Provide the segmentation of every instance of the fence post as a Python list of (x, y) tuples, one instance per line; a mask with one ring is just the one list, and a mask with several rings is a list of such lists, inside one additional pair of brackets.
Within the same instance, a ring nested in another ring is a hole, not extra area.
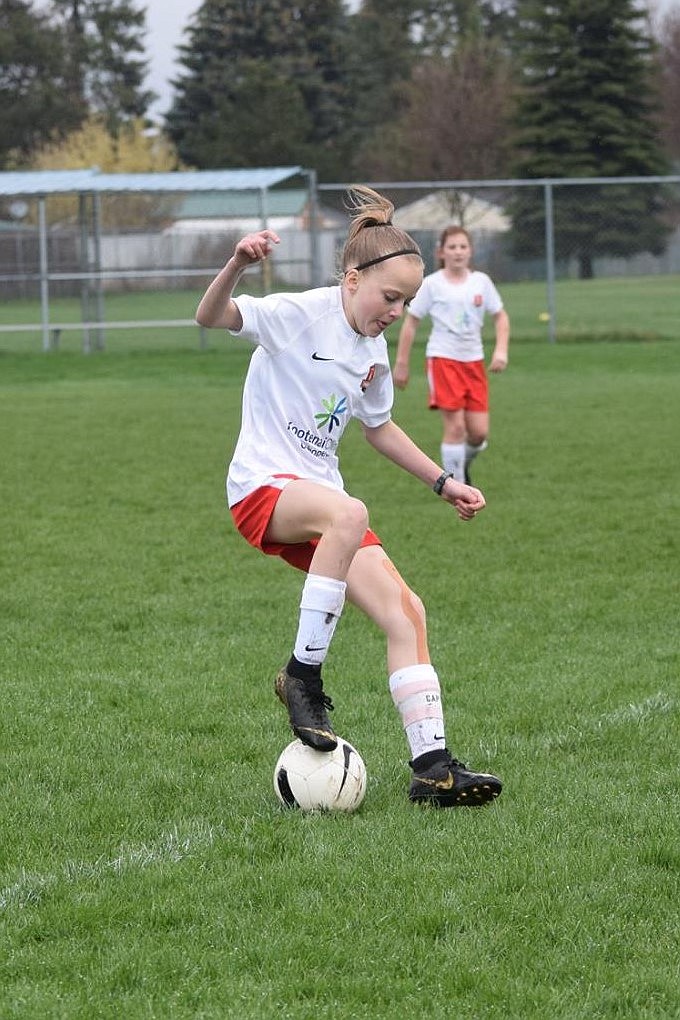
[(553, 194), (551, 182), (546, 181), (544, 185), (545, 209), (545, 234), (546, 256), (547, 295), (548, 317), (548, 341), (553, 344), (556, 340), (556, 312), (555, 289), (555, 264)]
[(104, 320), (104, 305), (102, 275), (101, 242), (101, 197), (99, 191), (92, 194), (94, 271), (96, 272), (95, 287), (96, 313), (97, 326), (95, 336), (95, 346), (97, 350), (103, 350), (105, 346), (105, 334), (102, 324)]
[[(79, 207), (80, 249), (80, 257), (79, 261), (80, 275), (81, 321), (86, 324), (92, 322), (91, 297), (91, 291), (89, 275), (90, 269), (89, 247), (88, 200), (88, 193), (82, 192), (78, 195)], [(92, 349), (90, 326), (85, 324), (82, 333), (83, 353), (90, 353)]]
[[(269, 259), (265, 258), (260, 262), (262, 284), (264, 293), (269, 294), (272, 290), (272, 267)], [(268, 228), (268, 195), (266, 186), (259, 189), (259, 198), (261, 225), (261, 229), (264, 230)]]
[(307, 171), (308, 177), (309, 199), (309, 230), (311, 274), (311, 286), (320, 287), (322, 283), (322, 274), (320, 262), (319, 229), (319, 206), (317, 186), (317, 172), (311, 169)]
[(39, 226), (39, 256), (40, 278), (41, 314), (42, 334), (42, 343), (43, 351), (50, 351), (49, 321), (49, 294), (48, 271), (47, 224), (46, 212), (45, 195), (39, 195), (38, 200)]

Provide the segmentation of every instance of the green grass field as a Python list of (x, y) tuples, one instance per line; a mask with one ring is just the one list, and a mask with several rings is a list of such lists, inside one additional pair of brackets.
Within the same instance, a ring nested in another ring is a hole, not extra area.
[[(408, 749), (388, 692), (381, 636), (351, 607), (339, 625), (325, 674), (337, 729), (362, 751), (370, 775), (366, 800), (355, 816), (302, 815), (279, 808), (272, 787), (272, 766), (289, 736), (285, 713), (272, 694), (273, 675), (292, 649), (302, 575), (251, 550), (232, 529), (223, 500), (224, 469), (237, 431), (246, 354), (239, 344), (212, 333), (209, 349), (110, 349), (103, 354), (6, 352), (0, 356), (2, 791), (0, 818), (0, 1014), (1, 1018), (279, 1020), (663, 1020), (680, 1017), (680, 833), (679, 556), (680, 342), (515, 343), (508, 372), (492, 379), (492, 443), (474, 471), (489, 507), (466, 525), (430, 492), (380, 458), (350, 428), (343, 455), (349, 490), (369, 502), (373, 523), (398, 566), (428, 606), (431, 647), (444, 692), (449, 746), (458, 757), (504, 778), (500, 801), (482, 810), (434, 812), (408, 804)], [(421, 373), (396, 401), (395, 417), (436, 457), (440, 422), (424, 410), (425, 386)]]

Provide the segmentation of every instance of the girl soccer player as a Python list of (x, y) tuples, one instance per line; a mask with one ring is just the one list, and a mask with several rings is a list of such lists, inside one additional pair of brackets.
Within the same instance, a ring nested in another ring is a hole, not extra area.
[(467, 522), (486, 504), (480, 491), (455, 480), (416, 446), (391, 418), (393, 388), (384, 330), (400, 317), (422, 282), (423, 261), (413, 238), (391, 224), (393, 204), (369, 188), (358, 186), (350, 191), (351, 224), (343, 255), (340, 285), (294, 294), (273, 294), (260, 298), (232, 295), (245, 268), (267, 258), (280, 239), (269, 229), (246, 235), (236, 245), (232, 256), (207, 289), (195, 314), (199, 325), (224, 329), (251, 342), (255, 348), (244, 385), (241, 429), (227, 477), (227, 499), (236, 527), (249, 543), (268, 555), (277, 555), (307, 574), (302, 590), (298, 628), (291, 657), (275, 679), (275, 692), (287, 709), (293, 732), (305, 743), (321, 751), (332, 750), (338, 742), (327, 714), (333, 704), (323, 689), (321, 670), (346, 598), (363, 610), (386, 635), (390, 694), (401, 716), (411, 754), (410, 800), (444, 807), (483, 804), (499, 795), (502, 783), (495, 776), (471, 771), (451, 755), (446, 744), (439, 678), (429, 658), (424, 605), (405, 583), (369, 525), (367, 506), (345, 491), (337, 456), (338, 444), (351, 417), (358, 418), (369, 445), (435, 491)]
[(426, 362), (430, 408), (439, 410), (442, 417), (441, 459), (443, 467), (459, 481), (470, 482), (469, 467), (474, 458), (486, 448), (489, 427), (488, 383), (483, 360), (482, 329), (485, 312), (494, 318), (496, 342), (488, 369), (495, 374), (507, 368), (510, 324), (499, 293), (487, 274), (470, 269), (472, 250), (470, 235), (462, 227), (454, 225), (443, 230), (437, 249), (440, 269), (426, 277), (409, 309), (401, 328), (393, 376), (395, 385), (402, 389), (408, 384), (410, 353), (420, 319), (429, 313), (432, 325), (426, 349)]

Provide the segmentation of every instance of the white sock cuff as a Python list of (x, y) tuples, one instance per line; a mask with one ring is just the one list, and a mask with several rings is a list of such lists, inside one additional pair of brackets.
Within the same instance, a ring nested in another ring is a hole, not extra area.
[(428, 689), (439, 692), (440, 688), (438, 674), (432, 665), (428, 664), (418, 664), (395, 671), (389, 678), (389, 686), (393, 699), (397, 691), (402, 687), (406, 685), (423, 683), (427, 685)]
[(300, 608), (329, 613), (335, 616), (340, 616), (345, 602), (346, 582), (333, 578), (312, 574), (308, 574), (304, 584), (301, 597)]
[(464, 481), (465, 461), (465, 443), (455, 444), (441, 443), (441, 460), (444, 471), (451, 473), (458, 482)]
[(466, 443), (465, 446), (466, 458), (469, 459), (484, 451), (488, 448), (488, 440), (485, 440), (477, 446)]
[(448, 455), (453, 456), (461, 456), (465, 449), (465, 443), (456, 444), (446, 443), (441, 443), (441, 450), (442, 458)]

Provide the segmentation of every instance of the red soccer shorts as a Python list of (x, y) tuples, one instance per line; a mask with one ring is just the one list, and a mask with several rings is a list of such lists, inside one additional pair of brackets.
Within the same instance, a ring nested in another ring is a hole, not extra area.
[(449, 411), (464, 410), (478, 412), (488, 412), (488, 382), (483, 360), (468, 362), (462, 362), (440, 357), (426, 358), (426, 366), (429, 394), (428, 408)]
[[(307, 572), (319, 539), (311, 539), (307, 542), (288, 544), (265, 541), (264, 536), (274, 509), (283, 489), (265, 485), (255, 490), (230, 509), (235, 525), (242, 536), (253, 546), (267, 555), (279, 556), (297, 569)], [(368, 528), (359, 547), (382, 545), (378, 536)]]

